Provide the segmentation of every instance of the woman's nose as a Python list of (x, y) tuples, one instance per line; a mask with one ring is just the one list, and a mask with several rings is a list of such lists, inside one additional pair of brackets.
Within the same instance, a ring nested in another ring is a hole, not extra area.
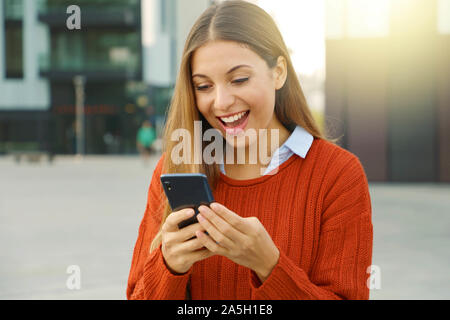
[(223, 112), (229, 109), (229, 107), (233, 105), (235, 100), (235, 98), (228, 88), (224, 86), (217, 86), (216, 88), (216, 92), (214, 104), (215, 109)]

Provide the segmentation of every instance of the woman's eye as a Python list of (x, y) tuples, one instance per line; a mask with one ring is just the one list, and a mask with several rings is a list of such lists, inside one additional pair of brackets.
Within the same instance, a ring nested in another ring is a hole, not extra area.
[(198, 86), (195, 88), (199, 91), (203, 91), (209, 88), (207, 87), (209, 86)]
[(242, 83), (248, 81), (249, 78), (243, 78), (235, 80), (234, 79), (233, 83)]
[[(208, 89), (209, 89), (210, 86), (206, 85), (202, 86), (196, 86), (196, 90), (200, 91), (204, 91)], [(249, 80), (249, 78), (240, 78), (242, 79), (238, 79), (231, 82), (236, 83), (238, 84), (243, 83)]]

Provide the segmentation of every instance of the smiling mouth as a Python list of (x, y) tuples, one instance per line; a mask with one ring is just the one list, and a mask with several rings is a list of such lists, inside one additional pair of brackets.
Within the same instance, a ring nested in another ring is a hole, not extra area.
[(219, 117), (220, 118), (218, 118), (224, 127), (229, 128), (235, 128), (243, 124), (247, 119), (249, 115), (250, 111), (249, 110), (245, 112), (245, 114), (238, 119), (230, 122), (229, 119), (227, 119), (228, 121), (226, 122)]

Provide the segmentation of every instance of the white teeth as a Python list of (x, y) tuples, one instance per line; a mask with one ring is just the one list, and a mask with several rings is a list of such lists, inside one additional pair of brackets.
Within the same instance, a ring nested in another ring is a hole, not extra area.
[(246, 112), (246, 111), (239, 114), (229, 117), (225, 118), (220, 118), (223, 122), (227, 123), (231, 123), (238, 120), (243, 117), (246, 113)]

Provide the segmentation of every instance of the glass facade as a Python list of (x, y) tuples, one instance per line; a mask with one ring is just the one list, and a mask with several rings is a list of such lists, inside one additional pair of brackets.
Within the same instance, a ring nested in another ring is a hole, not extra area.
[(78, 5), (81, 9), (86, 8), (90, 10), (97, 9), (101, 10), (103, 13), (120, 12), (126, 9), (139, 9), (140, 0), (39, 0), (39, 13), (49, 13), (57, 11), (58, 12), (72, 5)]
[[(72, 72), (76, 73), (85, 72), (114, 72), (118, 74), (125, 74), (132, 78), (140, 75), (141, 63), (140, 0), (78, 0), (74, 1), (58, 0), (39, 0), (39, 8), (40, 20), (51, 27), (51, 45), (50, 54), (44, 54), (39, 57), (41, 72)], [(81, 30), (67, 32), (65, 21), (67, 17), (66, 8), (71, 5), (79, 5), (81, 13)]]
[[(39, 4), (39, 21), (48, 25), (50, 33), (49, 53), (40, 56), (40, 74), (51, 82), (51, 111), (54, 119), (52, 147), (57, 154), (72, 154), (76, 152), (75, 137), (76, 120), (75, 109), (76, 102), (73, 79), (75, 75), (83, 75), (86, 79), (84, 91), (85, 154), (136, 154), (136, 134), (142, 122), (147, 116), (146, 109), (150, 103), (148, 87), (130, 92), (130, 84), (140, 83), (142, 76), (141, 29), (140, 18), (140, 0), (91, 0), (87, 1), (41, 0)], [(68, 31), (64, 20), (67, 16), (66, 8), (71, 5), (79, 5), (81, 13), (81, 29)]]
[(4, 5), (5, 19), (8, 20), (19, 20), (19, 21), (23, 20), (23, 0), (4, 0)]
[(140, 69), (140, 34), (134, 30), (125, 30), (109, 28), (106, 30), (101, 30), (93, 29), (88, 32), (77, 32), (71, 33), (64, 30), (56, 30), (52, 32), (51, 43), (51, 54), (40, 56), (40, 70), (46, 72), (50, 71), (87, 72), (115, 71), (133, 73), (139, 73)]

